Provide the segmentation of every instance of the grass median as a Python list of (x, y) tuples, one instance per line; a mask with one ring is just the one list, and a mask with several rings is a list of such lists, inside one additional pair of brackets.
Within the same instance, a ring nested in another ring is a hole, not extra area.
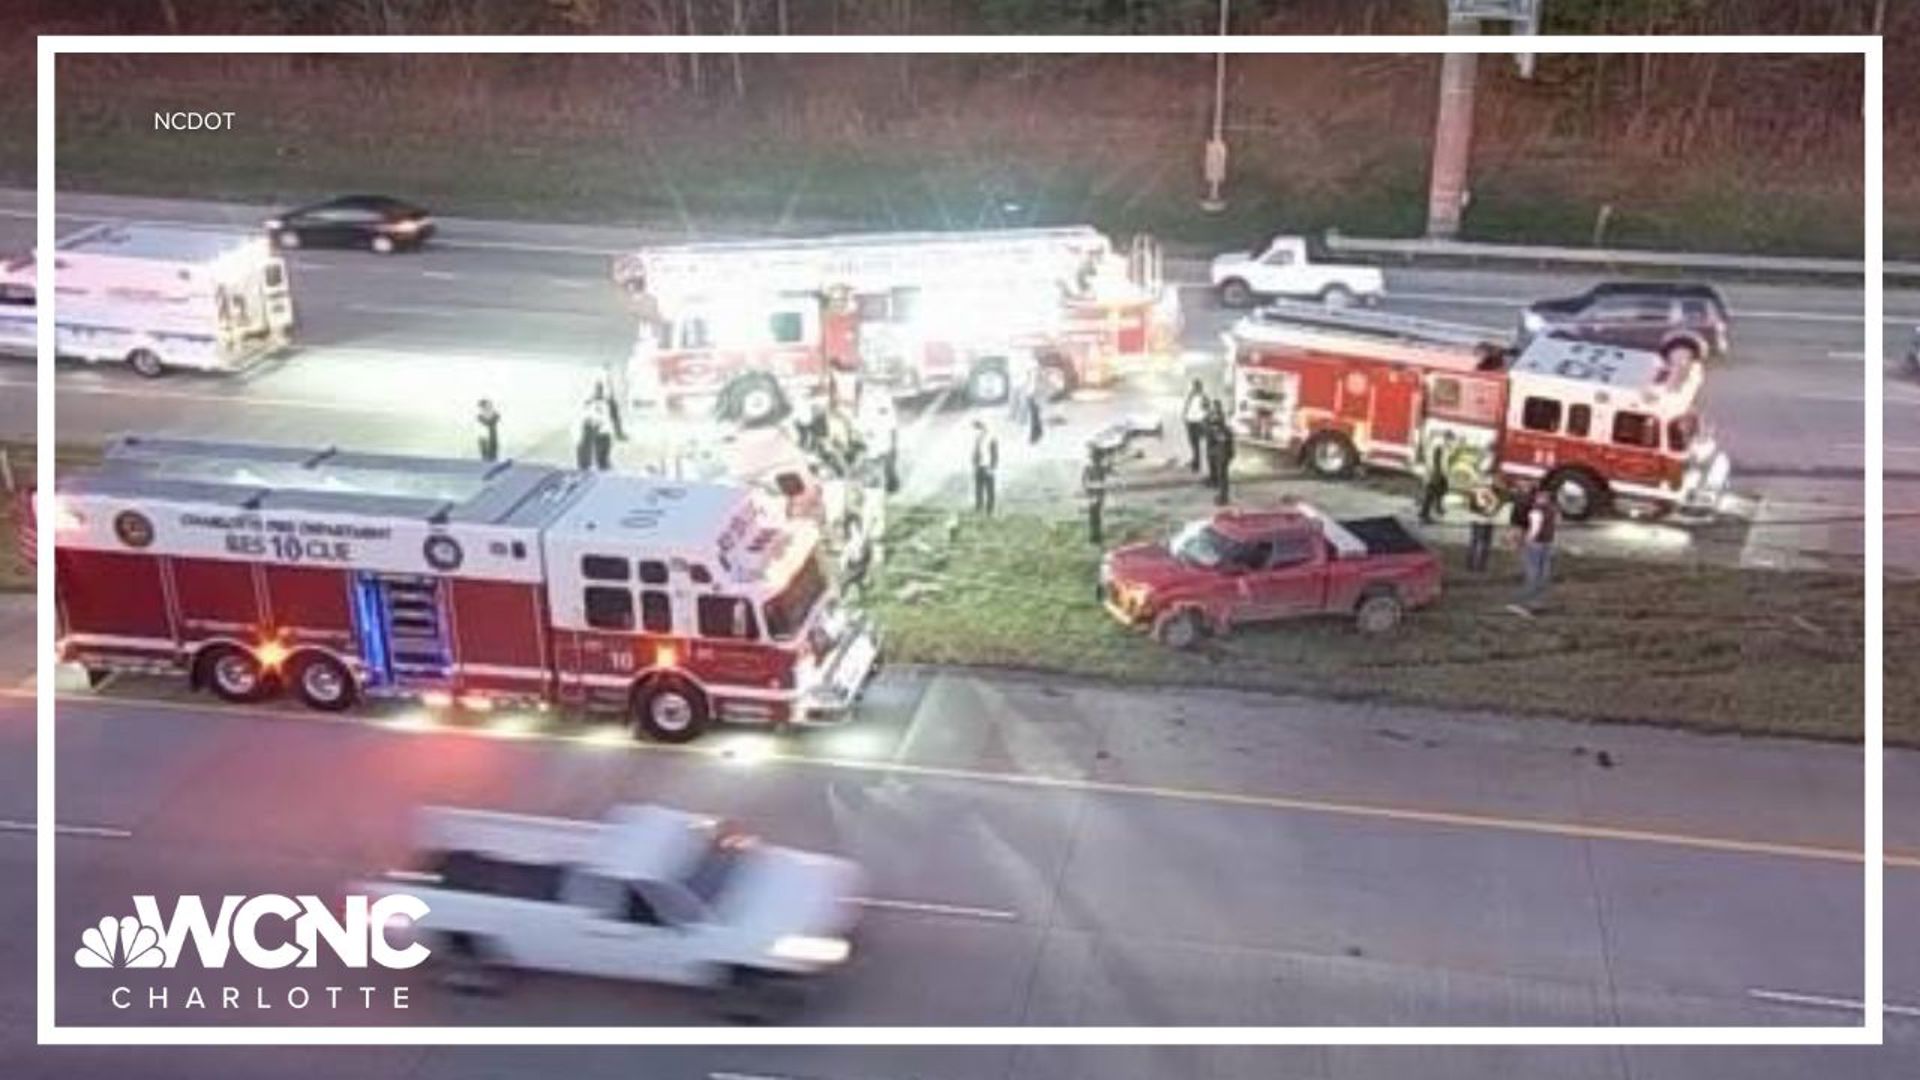
[[(1233, 687), (1350, 700), (1671, 726), (1700, 730), (1857, 741), (1863, 732), (1863, 584), (1858, 577), (1562, 557), (1547, 610), (1531, 621), (1503, 610), (1518, 588), (1514, 556), (1503, 552), (1488, 576), (1466, 574), (1457, 551), (1448, 551), (1447, 594), (1383, 638), (1363, 638), (1346, 619), (1315, 619), (1244, 629), (1191, 653), (1174, 652), (1115, 622), (1093, 597), (1099, 552), (1086, 542), (1081, 522), (1011, 514), (988, 522), (966, 518), (950, 537), (946, 515), (906, 514), (897, 519), (885, 566), (870, 595), (895, 662), (1020, 669), (1158, 686)], [(1886, 726), (1888, 741), (1920, 746), (1920, 712), (1897, 705), (1920, 697), (1920, 674), (1899, 665), (1888, 670)], [(1920, 640), (1920, 587), (1887, 588), (1887, 656), (1906, 655)], [(1164, 534), (1164, 520), (1132, 513), (1110, 523), (1111, 541)]]

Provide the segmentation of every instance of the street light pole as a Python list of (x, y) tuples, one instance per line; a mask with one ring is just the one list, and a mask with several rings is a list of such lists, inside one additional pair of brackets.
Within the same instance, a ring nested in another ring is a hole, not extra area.
[[(1209, 190), (1201, 203), (1202, 210), (1211, 213), (1222, 212), (1226, 206), (1222, 193), (1227, 167), (1227, 148), (1224, 138), (1224, 99), (1226, 83), (1226, 52), (1220, 51), (1216, 55), (1213, 119), (1211, 136), (1205, 148), (1203, 159), (1203, 174)], [(1228, 33), (1230, 0), (1219, 0), (1219, 34), (1223, 39)]]
[[(1468, 177), (1478, 55), (1473, 53), (1450, 53), (1443, 55), (1431, 171), (1426, 234), (1431, 238), (1450, 239), (1458, 236), (1468, 196)], [(1478, 21), (1456, 16), (1449, 19), (1449, 34), (1478, 34)]]

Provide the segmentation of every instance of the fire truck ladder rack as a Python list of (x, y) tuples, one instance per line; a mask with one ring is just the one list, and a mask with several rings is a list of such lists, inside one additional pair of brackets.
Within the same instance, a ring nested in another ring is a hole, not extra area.
[(1511, 335), (1486, 328), (1384, 312), (1332, 308), (1316, 304), (1274, 301), (1251, 315), (1251, 326), (1289, 326), (1354, 334), (1378, 340), (1417, 345), (1434, 345), (1470, 349), (1482, 346), (1507, 347)]

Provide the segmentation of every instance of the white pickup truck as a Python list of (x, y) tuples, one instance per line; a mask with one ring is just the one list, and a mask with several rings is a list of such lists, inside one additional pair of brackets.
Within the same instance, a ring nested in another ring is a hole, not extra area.
[(429, 910), (412, 930), (431, 950), (449, 985), (464, 989), (496, 989), (504, 969), (521, 968), (721, 990), (728, 1013), (760, 1019), (779, 1018), (801, 1003), (807, 978), (834, 970), (849, 961), (862, 873), (852, 861), (766, 844), (718, 818), (651, 805), (615, 807), (602, 823), (433, 806), (419, 811), (417, 866), (359, 886), (371, 896), (402, 892), (422, 900)]
[(1276, 236), (1262, 252), (1238, 252), (1219, 255), (1212, 260), (1210, 278), (1223, 306), (1237, 308), (1249, 307), (1261, 297), (1316, 297), (1331, 306), (1343, 306), (1354, 301), (1377, 302), (1385, 293), (1383, 274), (1376, 267), (1315, 263), (1305, 238), (1294, 236)]

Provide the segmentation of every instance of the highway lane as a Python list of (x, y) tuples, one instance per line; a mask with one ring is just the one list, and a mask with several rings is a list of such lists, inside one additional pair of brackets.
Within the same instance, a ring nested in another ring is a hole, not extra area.
[[(869, 866), (875, 900), (860, 964), (822, 1000), (811, 1022), (897, 1024), (1846, 1023), (1845, 1011), (1786, 1006), (1754, 995), (1756, 989), (1858, 997), (1859, 865), (1803, 852), (1731, 851), (1705, 843), (1606, 838), (1248, 801), (1196, 799), (1156, 785), (1018, 784), (990, 769), (883, 768), (839, 762), (761, 761), (544, 739), (482, 738), (350, 723), (276, 722), (221, 711), (68, 701), (62, 704), (59, 821), (129, 832), (61, 840), (61, 941), (140, 891), (334, 891), (352, 877), (403, 858), (405, 810), (427, 800), (588, 817), (621, 800), (652, 799), (737, 815), (781, 841), (852, 854)], [(707, 1023), (705, 1002), (681, 993), (541, 977), (501, 1000), (453, 998), (421, 986), (403, 1019), (415, 1023)], [(66, 1022), (130, 1022), (104, 1005), (94, 973), (62, 972), (60, 1005)], [(1804, 772), (1794, 800), (1830, 826), (1844, 818), (1850, 799)], [(959, 710), (928, 687), (893, 702), (924, 730)], [(9, 722), (5, 774), (21, 777), (29, 744)], [(1912, 873), (1895, 871), (1890, 907), (1913, 910)], [(1896, 985), (1920, 985), (1909, 962), (1889, 964)], [(1525, 782), (1486, 785), (1538, 798), (1547, 792)], [(7, 804), (1, 817), (30, 818), (29, 808)]]

